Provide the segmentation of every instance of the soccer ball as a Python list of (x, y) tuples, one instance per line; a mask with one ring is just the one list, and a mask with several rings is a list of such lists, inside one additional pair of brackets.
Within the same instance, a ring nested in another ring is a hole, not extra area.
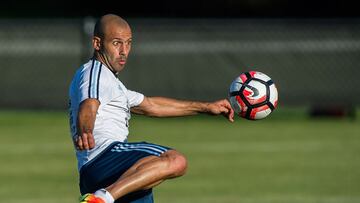
[(240, 116), (247, 119), (251, 120), (255, 120), (262, 119), (266, 117), (277, 107), (278, 99), (278, 92), (276, 87), (274, 83), (269, 76), (263, 73), (256, 71), (248, 71), (240, 74), (232, 83), (230, 87), (229, 94), (229, 100), (232, 107), (235, 112)]

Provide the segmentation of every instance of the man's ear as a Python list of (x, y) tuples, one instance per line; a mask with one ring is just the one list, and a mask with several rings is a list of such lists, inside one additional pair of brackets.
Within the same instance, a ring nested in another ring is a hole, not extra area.
[(96, 51), (100, 51), (101, 45), (101, 39), (99, 37), (95, 36), (94, 36), (92, 40), (92, 43), (93, 47)]

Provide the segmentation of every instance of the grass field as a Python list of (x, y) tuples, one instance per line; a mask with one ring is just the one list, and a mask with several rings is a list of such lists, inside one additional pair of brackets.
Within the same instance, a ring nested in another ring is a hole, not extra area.
[[(144, 140), (174, 147), (185, 154), (190, 162), (187, 175), (181, 178), (167, 181), (155, 189), (155, 199), (157, 203), (327, 203), (351, 203), (360, 202), (360, 120), (336, 119), (307, 119), (304, 114), (296, 114), (289, 110), (278, 109), (267, 119), (255, 122), (238, 119), (233, 125), (220, 117), (204, 116), (164, 119), (157, 119), (134, 116), (130, 123), (131, 127), (130, 141)], [(77, 174), (75, 156), (69, 136), (67, 114), (63, 112), (25, 111), (4, 111), (0, 112), (0, 202), (13, 203), (76, 203), (78, 197)]]

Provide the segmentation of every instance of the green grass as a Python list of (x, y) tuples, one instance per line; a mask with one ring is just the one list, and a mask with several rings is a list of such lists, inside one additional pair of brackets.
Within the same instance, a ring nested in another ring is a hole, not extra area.
[[(134, 116), (130, 124), (131, 132), (130, 141), (144, 140), (176, 148), (187, 156), (189, 163), (188, 173), (183, 177), (166, 181), (155, 189), (155, 199), (157, 203), (209, 203), (290, 203), (351, 203), (360, 202), (360, 129), (359, 120), (337, 119), (307, 119), (304, 113), (284, 109), (275, 111), (268, 119), (256, 122), (237, 119), (235, 123), (230, 123), (221, 117), (204, 116), (164, 119), (148, 118)], [(25, 202), (29, 203), (68, 203), (77, 202), (78, 194), (78, 179), (75, 156), (69, 136), (67, 114), (63, 112), (25, 111), (0, 111), (0, 202), (15, 203)]]

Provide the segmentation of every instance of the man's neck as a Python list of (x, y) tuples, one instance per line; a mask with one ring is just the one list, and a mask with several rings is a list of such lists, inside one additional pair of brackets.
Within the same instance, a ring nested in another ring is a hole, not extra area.
[(119, 74), (111, 67), (110, 62), (109, 64), (105, 56), (99, 53), (100, 52), (95, 52), (93, 58), (94, 59), (99, 61), (104, 65), (116, 76)]

